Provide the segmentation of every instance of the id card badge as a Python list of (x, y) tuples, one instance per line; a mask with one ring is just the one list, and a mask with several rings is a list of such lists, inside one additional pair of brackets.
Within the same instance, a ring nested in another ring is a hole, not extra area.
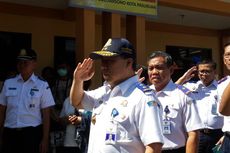
[(212, 104), (212, 109), (211, 110), (212, 114), (216, 115), (217, 113), (217, 104), (215, 103), (216, 104)]
[(166, 120), (164, 120), (163, 123), (163, 134), (171, 134), (171, 132), (170, 121)]
[(106, 131), (105, 140), (105, 144), (109, 145), (110, 144), (115, 144), (117, 140), (117, 124), (113, 122), (110, 122), (110, 123), (107, 128)]

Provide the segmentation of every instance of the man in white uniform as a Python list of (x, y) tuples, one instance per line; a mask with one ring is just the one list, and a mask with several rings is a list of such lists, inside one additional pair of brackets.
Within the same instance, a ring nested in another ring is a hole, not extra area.
[[(139, 83), (137, 74), (135, 76), (136, 58), (136, 53), (129, 41), (123, 38), (113, 38), (108, 40), (102, 50), (93, 52), (90, 55), (91, 58), (86, 59), (81, 63), (79, 63), (74, 72), (73, 82), (70, 95), (72, 103), (76, 107), (82, 106), (86, 109), (93, 110), (91, 121), (91, 126), (88, 153), (160, 153), (163, 142), (162, 130), (161, 127), (160, 106), (158, 101), (151, 90), (143, 84)], [(105, 81), (103, 86), (93, 91), (83, 91), (83, 82), (92, 78), (94, 72), (92, 68), (93, 66), (93, 59), (97, 59), (101, 59), (101, 68), (103, 77)]]
[(34, 74), (34, 71), (36, 67), (37, 60), (37, 56), (35, 51), (31, 49), (22, 49), (17, 57), (17, 67), (20, 74), (15, 77), (6, 80), (0, 95), (0, 129), (4, 126), (3, 133), (3, 153), (12, 153), (16, 151), (22, 153), (46, 153), (48, 150), (49, 135), (50, 117), (50, 107), (54, 105), (54, 100), (51, 91), (47, 82), (43, 80), (39, 77)]
[[(223, 141), (224, 142), (220, 141), (221, 144), (222, 142), (221, 151), (222, 149), (222, 153), (229, 153), (230, 147), (230, 116), (224, 116), (224, 124), (222, 130), (225, 134)], [(225, 89), (230, 82), (230, 77), (228, 76), (225, 77), (219, 81), (218, 82), (218, 94), (220, 101), (222, 96), (222, 95)], [(230, 70), (230, 42), (224, 46), (224, 51), (223, 60), (225, 65), (228, 70)], [(221, 106), (220, 112), (222, 112), (222, 108), (223, 109)]]
[[(202, 121), (203, 125), (203, 129), (200, 130), (199, 143), (199, 153), (208, 153), (212, 152), (212, 149), (218, 141), (223, 135), (223, 133), (221, 129), (223, 125), (223, 118), (218, 112), (218, 108), (219, 104), (217, 90), (217, 81), (215, 80), (216, 70), (216, 64), (214, 61), (210, 60), (204, 60), (200, 62), (195, 66), (191, 68), (180, 78), (179, 77), (178, 81), (175, 83), (182, 84), (186, 87), (192, 91), (195, 96), (196, 102), (197, 102), (198, 112)], [(198, 72), (198, 76), (200, 80), (197, 82), (189, 82), (189, 81), (193, 76), (193, 75)]]
[(180, 85), (174, 84), (171, 79), (171, 76), (173, 72), (173, 62), (172, 57), (168, 54), (162, 51), (155, 51), (149, 56), (148, 65), (148, 69), (149, 81), (152, 85), (151, 86), (155, 91), (156, 95), (160, 102), (163, 107), (163, 126), (164, 142), (163, 149), (162, 153), (197, 153), (198, 142), (199, 130), (202, 126), (198, 113), (195, 100), (191, 96), (191, 92), (186, 88)]

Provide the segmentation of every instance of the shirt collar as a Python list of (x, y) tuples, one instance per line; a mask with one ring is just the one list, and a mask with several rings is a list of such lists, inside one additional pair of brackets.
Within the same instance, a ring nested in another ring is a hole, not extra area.
[(174, 84), (172, 80), (170, 80), (166, 86), (160, 91), (166, 94), (166, 95), (170, 95), (172, 93), (172, 89), (173, 91), (176, 87), (176, 85)]
[[(207, 85), (207, 88), (213, 86), (216, 88), (217, 88), (218, 82), (215, 80), (214, 79), (208, 87)], [(200, 87), (206, 87), (202, 82), (200, 79), (197, 83), (198, 87), (197, 85), (198, 89)]]
[[(173, 90), (177, 87), (176, 86), (171, 79), (166, 86), (160, 91), (156, 92), (158, 94), (163, 93), (167, 95), (170, 95), (172, 90)], [(155, 89), (154, 85), (151, 85), (150, 87), (151, 89)]]
[[(36, 81), (36, 76), (35, 78), (34, 72), (27, 81), (30, 80), (34, 82)], [(17, 80), (19, 81), (23, 81), (23, 79), (20, 73), (18, 76), (17, 74)]]
[[(138, 83), (138, 76), (136, 75), (134, 76), (133, 76), (124, 81), (113, 88), (113, 90), (121, 91), (121, 93), (123, 96), (130, 87), (132, 85), (136, 83)], [(105, 81), (104, 84), (105, 88), (106, 86), (106, 91), (111, 90), (111, 87), (108, 82)]]

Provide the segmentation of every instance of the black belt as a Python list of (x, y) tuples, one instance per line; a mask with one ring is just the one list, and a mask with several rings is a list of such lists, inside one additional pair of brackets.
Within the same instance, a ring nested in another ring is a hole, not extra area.
[(229, 137), (230, 139), (230, 132), (225, 132), (225, 136)]
[(162, 153), (185, 153), (186, 148), (184, 147), (179, 147), (181, 148), (174, 149), (162, 150)]
[(209, 134), (217, 132), (220, 132), (222, 130), (220, 129), (210, 129), (206, 128), (204, 129), (200, 129), (200, 133), (201, 132), (205, 134)]
[(13, 131), (21, 131), (33, 129), (39, 128), (42, 126), (40, 125), (35, 127), (31, 126), (18, 128), (11, 128), (5, 127), (6, 130)]

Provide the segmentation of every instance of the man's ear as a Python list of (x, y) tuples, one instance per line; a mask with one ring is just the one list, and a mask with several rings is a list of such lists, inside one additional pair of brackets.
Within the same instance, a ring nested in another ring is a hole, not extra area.
[(174, 72), (174, 66), (170, 66), (169, 70), (170, 68), (170, 74), (172, 75)]
[(127, 66), (129, 66), (129, 64), (132, 68), (133, 60), (132, 58), (128, 58), (127, 61)]

